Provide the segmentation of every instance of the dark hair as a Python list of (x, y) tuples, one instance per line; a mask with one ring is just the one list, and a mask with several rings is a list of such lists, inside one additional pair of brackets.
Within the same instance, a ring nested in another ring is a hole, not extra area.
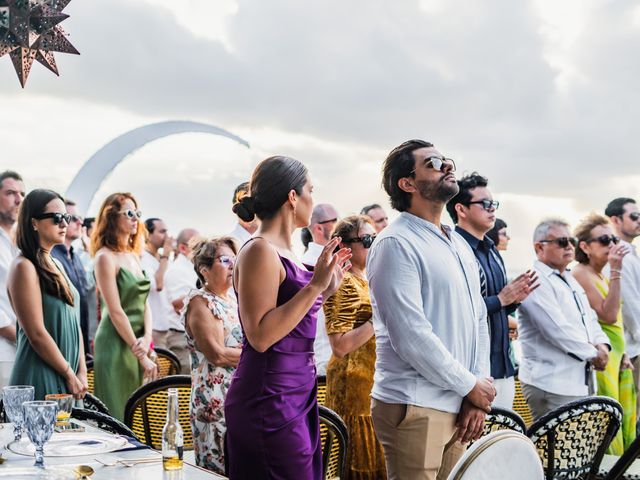
[(447, 203), (446, 208), (454, 223), (458, 224), (458, 216), (455, 210), (455, 205), (460, 204), (468, 206), (472, 197), (471, 190), (478, 187), (486, 187), (488, 184), (488, 179), (475, 172), (463, 177), (457, 181), (459, 188), (458, 193)]
[(303, 227), (301, 230), (301, 241), (306, 251), (308, 248), (309, 243), (312, 241), (312, 236), (311, 232), (308, 227)]
[(3, 183), (5, 179), (9, 178), (13, 179), (17, 181), (23, 181), (22, 177), (17, 172), (10, 170), (6, 170), (0, 173), (0, 189), (4, 188), (3, 187)]
[(54, 263), (46, 251), (42, 249), (38, 233), (33, 228), (32, 219), (44, 213), (47, 204), (53, 200), (58, 199), (64, 203), (63, 197), (52, 190), (36, 189), (27, 194), (21, 206), (16, 231), (16, 244), (23, 256), (33, 264), (36, 270), (42, 290), (48, 294), (57, 298), (72, 306), (74, 305), (74, 298), (67, 280)]
[(64, 200), (65, 206), (77, 206), (77, 203), (73, 200), (67, 198)]
[(502, 229), (508, 227), (505, 221), (497, 217), (493, 228), (487, 232), (486, 236), (487, 236), (493, 241), (496, 246), (498, 245), (500, 240), (499, 237), (499, 231)]
[(299, 196), (307, 180), (308, 169), (299, 161), (290, 157), (278, 156), (272, 156), (260, 162), (253, 172), (250, 183), (250, 195), (243, 197), (240, 201), (235, 203), (232, 210), (242, 221), (251, 222), (256, 215), (261, 221), (273, 218), (288, 198), (289, 192), (293, 189)]
[(234, 191), (232, 202), (233, 206), (234, 205), (239, 202), (244, 195), (241, 194), (248, 194), (249, 190), (249, 182), (247, 181), (238, 185)]
[(82, 226), (87, 229), (91, 228), (92, 224), (96, 221), (95, 217), (85, 217), (83, 221), (83, 222)]
[(364, 215), (368, 215), (371, 210), (376, 209), (381, 209), (382, 207), (378, 204), (374, 203), (366, 206), (362, 208), (360, 214)]
[(603, 216), (592, 212), (582, 219), (578, 225), (574, 230), (573, 234), (578, 239), (578, 244), (575, 249), (575, 260), (582, 264), (589, 264), (589, 258), (586, 253), (580, 246), (580, 242), (585, 241), (585, 242), (591, 239), (591, 233), (593, 229), (599, 226), (606, 226), (610, 225), (609, 220)]
[(407, 141), (396, 147), (388, 154), (383, 166), (383, 172), (382, 185), (389, 196), (392, 208), (402, 212), (411, 207), (411, 194), (402, 190), (398, 185), (398, 181), (402, 178), (410, 176), (415, 167), (415, 159), (412, 151), (422, 148), (434, 146), (430, 143), (422, 140), (413, 140)]
[(155, 217), (151, 217), (151, 218), (146, 219), (144, 223), (147, 230), (149, 234), (153, 233), (155, 229), (155, 223), (156, 221), (160, 221), (160, 219)]
[(631, 203), (636, 204), (636, 201), (631, 198), (621, 197), (613, 200), (608, 204), (604, 212), (607, 217), (621, 216), (625, 213), (624, 208), (625, 204)]
[(206, 281), (199, 270), (202, 266), (211, 267), (216, 259), (217, 253), (220, 247), (225, 246), (229, 247), (235, 255), (239, 251), (236, 242), (232, 237), (225, 236), (223, 237), (212, 238), (194, 237), (188, 242), (191, 249), (190, 258), (194, 266), (195, 272), (198, 278), (198, 282), (196, 286), (200, 288)]

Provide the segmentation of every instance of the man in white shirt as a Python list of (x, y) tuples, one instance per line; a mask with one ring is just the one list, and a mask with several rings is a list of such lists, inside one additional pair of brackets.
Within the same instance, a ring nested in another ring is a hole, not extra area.
[[(258, 228), (259, 224), (259, 220), (256, 216), (253, 221), (247, 222), (238, 217), (237, 223), (234, 229), (228, 236), (233, 237), (238, 243), (238, 248), (242, 247), (252, 236)], [(233, 195), (233, 204), (234, 206), (239, 203), (241, 199), (248, 195), (249, 187), (249, 182), (244, 182), (239, 185), (236, 188)]]
[[(314, 207), (308, 229), (311, 239), (302, 258), (302, 263), (310, 267), (314, 267), (325, 245), (330, 241), (332, 232), (338, 220), (338, 214), (336, 209), (330, 204), (318, 204)], [(317, 371), (317, 375), (321, 376), (326, 375), (326, 368), (332, 352), (326, 329), (324, 313), (321, 308), (318, 312), (317, 321), (316, 338), (314, 344), (314, 349)]]
[(172, 307), (168, 300), (164, 287), (165, 275), (169, 265), (169, 255), (172, 249), (173, 239), (169, 234), (165, 222), (158, 218), (150, 218), (145, 221), (147, 236), (144, 250), (141, 259), (142, 266), (151, 282), (151, 287), (149, 295), (149, 303), (152, 315), (152, 333), (154, 346), (167, 349), (166, 339), (169, 328), (169, 319), (172, 314)]
[(8, 384), (14, 362), (16, 349), (16, 317), (9, 299), (7, 289), (7, 281), (10, 265), (19, 252), (14, 244), (12, 230), (18, 216), (19, 207), (25, 196), (25, 188), (21, 177), (18, 173), (11, 171), (0, 172), (0, 388)]
[(388, 217), (384, 209), (378, 204), (372, 204), (366, 206), (361, 209), (361, 214), (369, 216), (373, 222), (376, 233), (380, 233), (388, 224)]
[(540, 286), (525, 299), (519, 308), (519, 337), (522, 353), (519, 375), (524, 395), (535, 419), (569, 402), (584, 398), (595, 393), (595, 378), (593, 369), (604, 370), (608, 361), (609, 339), (599, 325), (596, 314), (591, 308), (585, 291), (566, 268), (574, 259), (577, 241), (571, 234), (567, 223), (558, 219), (549, 219), (539, 224), (534, 231), (534, 247), (538, 259), (533, 266), (538, 274)]
[(168, 300), (172, 308), (169, 317), (169, 327), (165, 337), (167, 348), (177, 355), (181, 363), (181, 374), (190, 374), (190, 356), (186, 339), (184, 326), (179, 318), (183, 305), (183, 301), (191, 289), (196, 289), (197, 277), (193, 264), (189, 258), (192, 250), (189, 244), (190, 240), (200, 234), (196, 230), (189, 228), (181, 231), (177, 237), (177, 254), (175, 260), (167, 269), (164, 285)]
[(372, 396), (372, 414), (376, 435), (384, 448), (388, 479), (445, 480), (465, 450), (464, 443), (481, 435), (486, 412), (490, 411), (496, 393), (489, 375), (489, 340), (485, 305), (481, 294), (478, 264), (468, 243), (449, 227), (441, 224), (441, 214), (446, 204), (458, 191), (453, 160), (446, 158), (430, 143), (420, 140), (410, 140), (392, 150), (386, 159), (383, 170), (383, 184), (394, 208), (402, 214), (379, 234), (369, 253), (367, 265), (376, 337), (376, 366)]
[[(631, 359), (634, 366), (634, 380), (636, 387), (640, 391), (640, 256), (632, 243), (636, 237), (640, 236), (640, 211), (634, 199), (628, 198), (616, 198), (608, 204), (604, 213), (609, 217), (617, 236), (621, 238), (622, 243), (626, 245), (630, 253), (624, 257), (622, 265), (621, 278), (622, 313), (625, 333), (625, 352)], [(637, 413), (640, 417), (640, 397), (637, 401)]]

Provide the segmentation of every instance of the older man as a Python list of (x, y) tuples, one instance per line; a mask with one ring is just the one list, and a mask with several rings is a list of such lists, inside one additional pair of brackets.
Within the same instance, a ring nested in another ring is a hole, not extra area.
[(572, 401), (584, 398), (595, 393), (595, 381), (593, 369), (604, 370), (608, 361), (609, 340), (598, 323), (596, 314), (590, 307), (585, 291), (573, 277), (567, 267), (574, 259), (577, 241), (571, 234), (567, 223), (559, 219), (550, 219), (542, 222), (535, 229), (533, 241), (537, 259), (533, 266), (539, 277), (540, 286), (527, 297), (520, 306), (520, 341), (522, 349), (522, 356), (519, 373), (524, 395), (536, 420), (550, 411)]
[(374, 223), (374, 227), (377, 233), (380, 233), (388, 224), (388, 217), (384, 209), (378, 204), (371, 204), (362, 208), (361, 214), (369, 216)]

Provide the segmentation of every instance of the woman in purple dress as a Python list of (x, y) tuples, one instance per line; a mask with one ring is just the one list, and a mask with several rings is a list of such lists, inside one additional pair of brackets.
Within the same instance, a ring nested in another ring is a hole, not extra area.
[(253, 172), (250, 185), (250, 194), (234, 206), (234, 211), (242, 220), (251, 221), (256, 215), (261, 221), (261, 227), (239, 253), (234, 274), (234, 282), (239, 304), (239, 315), (245, 338), (241, 356), (225, 401), (227, 463), (231, 480), (277, 479), (320, 480), (322, 476), (322, 460), (316, 392), (316, 371), (313, 348), (316, 329), (316, 317), (323, 300), (335, 292), (348, 268), (350, 249), (341, 249), (334, 253), (341, 239), (335, 238), (326, 245), (312, 273), (297, 260), (292, 250), (292, 235), (295, 229), (309, 225), (313, 206), (312, 187), (307, 170), (301, 162), (291, 158), (276, 156), (262, 161)]

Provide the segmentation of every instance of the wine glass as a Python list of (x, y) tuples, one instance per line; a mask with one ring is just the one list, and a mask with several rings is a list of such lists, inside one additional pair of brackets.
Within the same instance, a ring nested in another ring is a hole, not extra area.
[(56, 417), (58, 405), (56, 401), (30, 401), (23, 404), (25, 424), (29, 438), (36, 448), (35, 453), (35, 461), (34, 466), (39, 467), (44, 467), (44, 445), (50, 438), (53, 433)]
[(3, 401), (7, 419), (14, 424), (14, 429), (15, 441), (19, 441), (21, 439), (24, 422), (23, 411), (22, 405), (25, 402), (34, 400), (34, 386), (21, 386), (7, 386), (3, 387)]

